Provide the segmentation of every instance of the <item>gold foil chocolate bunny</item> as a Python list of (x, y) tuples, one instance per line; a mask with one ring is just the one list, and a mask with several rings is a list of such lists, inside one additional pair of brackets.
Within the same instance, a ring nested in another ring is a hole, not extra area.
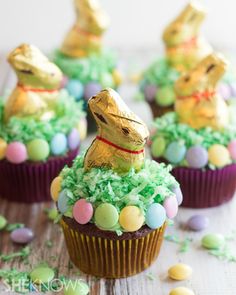
[(175, 109), (179, 117), (180, 122), (185, 123), (196, 129), (199, 129), (203, 127), (211, 127), (214, 129), (221, 129), (228, 125), (229, 119), (229, 115), (228, 108), (224, 100), (216, 90), (217, 84), (225, 72), (227, 67), (227, 63), (222, 56), (215, 54), (211, 54), (202, 60), (197, 66), (181, 77), (176, 81), (175, 86), (176, 98)]
[(13, 116), (21, 117), (32, 116), (36, 117), (42, 120), (46, 120), (51, 119), (54, 115), (55, 104), (58, 98), (58, 91), (62, 78), (62, 73), (58, 67), (47, 59), (34, 45), (22, 44), (10, 53), (8, 57), (9, 62), (13, 68), (18, 78), (18, 82), (15, 88), (7, 100), (4, 111), (4, 117), (6, 122)]
[(108, 167), (120, 173), (128, 172), (132, 168), (138, 171), (142, 167), (144, 160), (144, 146), (147, 140), (149, 133), (146, 125), (133, 113), (130, 110), (118, 94), (118, 93), (111, 89), (107, 88), (91, 98), (88, 103), (91, 111), (96, 121), (98, 128), (98, 135), (88, 150), (85, 156), (85, 168), (89, 169), (93, 167)]
[(202, 23), (205, 17), (205, 11), (198, 2), (190, 2), (175, 20), (169, 24), (165, 30), (163, 35), (163, 39), (165, 43), (166, 49), (166, 56), (171, 66), (175, 67), (177, 70), (182, 71), (189, 69), (196, 65), (200, 60), (212, 52), (211, 47), (207, 44), (205, 40), (199, 36), (199, 30)]
[(76, 9), (76, 23), (67, 35), (62, 45), (61, 50), (64, 54), (70, 57), (82, 57), (87, 56), (92, 53), (99, 53), (102, 48), (102, 36), (105, 30), (107, 29), (109, 22), (108, 16), (106, 14), (101, 8), (99, 4), (98, 0), (74, 0)]

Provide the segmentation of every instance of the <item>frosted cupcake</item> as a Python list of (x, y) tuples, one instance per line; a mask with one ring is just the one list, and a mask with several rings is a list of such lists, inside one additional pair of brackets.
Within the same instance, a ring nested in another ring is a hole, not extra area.
[(119, 72), (116, 68), (117, 61), (114, 52), (103, 47), (102, 37), (109, 24), (109, 20), (107, 15), (100, 6), (98, 0), (75, 0), (76, 18), (76, 22), (65, 38), (60, 49), (55, 52), (54, 57), (55, 62), (69, 79), (66, 83), (66, 86), (70, 94), (74, 96), (79, 100), (85, 100), (85, 102), (93, 95), (94, 95), (104, 87), (110, 87), (117, 88), (121, 82), (121, 76)]
[(137, 116), (130, 111), (116, 92), (111, 89), (105, 89), (89, 100), (89, 106), (98, 126), (98, 134), (85, 155), (77, 157), (71, 168), (64, 168), (58, 177), (53, 180), (51, 188), (52, 197), (56, 203), (61, 217), (61, 223), (70, 257), (73, 263), (84, 272), (95, 276), (109, 278), (117, 278), (130, 276), (140, 272), (150, 266), (157, 257), (160, 250), (166, 224), (168, 218), (174, 218), (178, 210), (178, 205), (182, 200), (182, 195), (178, 184), (169, 172), (170, 168), (150, 160), (145, 160), (144, 148), (148, 135), (147, 127)]
[(202, 208), (216, 206), (228, 201), (233, 197), (236, 186), (236, 130), (235, 125), (230, 123), (229, 116), (229, 109), (225, 101), (217, 90), (217, 84), (226, 70), (226, 61), (221, 57), (213, 53), (201, 61), (194, 69), (189, 71), (178, 79), (175, 84), (175, 91), (176, 97), (175, 108), (175, 112), (169, 113), (155, 120), (151, 148), (152, 156), (158, 161), (163, 160), (174, 165), (173, 174), (181, 185), (184, 197), (183, 206), (195, 208)]
[(50, 200), (50, 182), (59, 172), (65, 164), (71, 165), (73, 158), (77, 155), (81, 139), (87, 130), (81, 129), (80, 122), (85, 116), (82, 109), (82, 104), (76, 103), (75, 99), (69, 95), (67, 91), (60, 88), (62, 78), (62, 74), (59, 68), (48, 60), (35, 46), (24, 44), (12, 51), (9, 55), (8, 60), (17, 75), (18, 80), (17, 84), (12, 92), (8, 97), (0, 99), (0, 120), (1, 124), (0, 133), (0, 196), (11, 201), (24, 202), (38, 202)]

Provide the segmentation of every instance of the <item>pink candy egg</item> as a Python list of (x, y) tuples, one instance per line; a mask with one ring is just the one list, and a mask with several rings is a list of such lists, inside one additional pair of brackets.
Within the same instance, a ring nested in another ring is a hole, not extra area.
[(73, 216), (76, 221), (80, 224), (84, 224), (88, 223), (91, 219), (93, 215), (93, 207), (91, 203), (89, 203), (84, 199), (79, 199), (75, 204), (73, 208)]
[(7, 146), (6, 153), (6, 157), (8, 161), (15, 164), (19, 164), (27, 160), (27, 151), (26, 147), (23, 143), (19, 142), (12, 142)]
[(229, 143), (228, 148), (230, 155), (233, 160), (236, 160), (236, 139), (234, 140), (233, 140)]
[(178, 206), (177, 199), (174, 197), (169, 197), (165, 199), (163, 205), (166, 211), (166, 213), (167, 217), (171, 219), (175, 217), (177, 214), (178, 210)]

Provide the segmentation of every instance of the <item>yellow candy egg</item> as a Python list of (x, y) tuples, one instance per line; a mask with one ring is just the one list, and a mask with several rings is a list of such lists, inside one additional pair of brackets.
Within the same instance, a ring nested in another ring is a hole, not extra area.
[(119, 221), (120, 224), (124, 229), (125, 230), (129, 232), (133, 232), (136, 231), (141, 228), (144, 222), (144, 217), (141, 211), (138, 207), (134, 206), (127, 206), (122, 209), (120, 214)]
[(0, 160), (4, 159), (5, 157), (6, 150), (7, 146), (7, 142), (5, 141), (1, 138), (0, 139)]
[(185, 287), (178, 287), (170, 291), (169, 295), (194, 295), (194, 292), (191, 290)]
[(189, 266), (185, 264), (179, 263), (169, 268), (168, 273), (169, 277), (174, 280), (179, 280), (179, 281), (188, 279), (192, 274), (192, 268)]
[(122, 83), (122, 76), (120, 72), (116, 69), (114, 70), (113, 70), (112, 74), (115, 85), (118, 86)]
[(82, 118), (79, 122), (77, 126), (77, 130), (78, 130), (80, 135), (80, 139), (81, 141), (85, 139), (87, 135), (87, 122), (86, 118)]
[(50, 190), (52, 199), (56, 202), (58, 199), (59, 193), (61, 190), (61, 184), (62, 180), (61, 176), (57, 176), (56, 179), (55, 177), (51, 184)]
[(211, 146), (208, 151), (209, 162), (213, 165), (219, 168), (223, 167), (228, 164), (230, 163), (230, 155), (228, 149), (222, 145), (218, 144), (215, 144)]

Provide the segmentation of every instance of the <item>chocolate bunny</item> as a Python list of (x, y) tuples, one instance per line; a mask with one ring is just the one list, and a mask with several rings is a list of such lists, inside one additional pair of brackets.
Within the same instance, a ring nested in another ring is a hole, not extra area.
[(211, 48), (206, 42), (206, 41), (199, 36), (199, 30), (202, 23), (205, 17), (205, 12), (198, 2), (190, 2), (175, 20), (169, 24), (165, 30), (163, 35), (163, 39), (165, 43), (166, 49), (166, 56), (171, 66), (175, 67), (178, 71), (184, 71), (191, 68), (197, 64), (200, 60), (212, 52)]
[(8, 57), (9, 62), (13, 68), (18, 78), (18, 82), (15, 88), (7, 100), (4, 110), (4, 118), (6, 122), (13, 116), (21, 117), (32, 116), (36, 117), (42, 120), (47, 120), (54, 117), (54, 112), (55, 104), (58, 98), (58, 93), (62, 78), (62, 73), (58, 67), (47, 59), (34, 45), (22, 44), (10, 53)]
[(67, 35), (62, 45), (61, 50), (65, 55), (72, 57), (82, 57), (87, 56), (92, 53), (97, 53), (101, 51), (102, 45), (102, 36), (104, 32), (107, 28), (109, 23), (108, 17), (104, 11), (100, 7), (98, 0), (75, 0), (76, 14), (76, 23)]
[(194, 128), (199, 129), (203, 127), (211, 127), (214, 129), (221, 129), (228, 125), (229, 115), (228, 107), (224, 100), (216, 90), (217, 84), (225, 72), (227, 67), (227, 63), (222, 56), (215, 54), (211, 54), (205, 58), (194, 68), (182, 76), (176, 81), (175, 86), (176, 98), (175, 109), (179, 117), (180, 122), (188, 124)]
[(149, 133), (147, 127), (141, 119), (130, 111), (130, 110), (118, 94), (118, 93), (111, 89), (107, 88), (91, 98), (88, 102), (90, 110), (95, 118), (98, 128), (98, 135), (86, 153), (84, 164), (86, 169), (89, 169), (93, 167), (107, 167), (121, 173), (127, 172), (132, 168), (138, 171), (142, 167), (144, 160), (144, 149)]

